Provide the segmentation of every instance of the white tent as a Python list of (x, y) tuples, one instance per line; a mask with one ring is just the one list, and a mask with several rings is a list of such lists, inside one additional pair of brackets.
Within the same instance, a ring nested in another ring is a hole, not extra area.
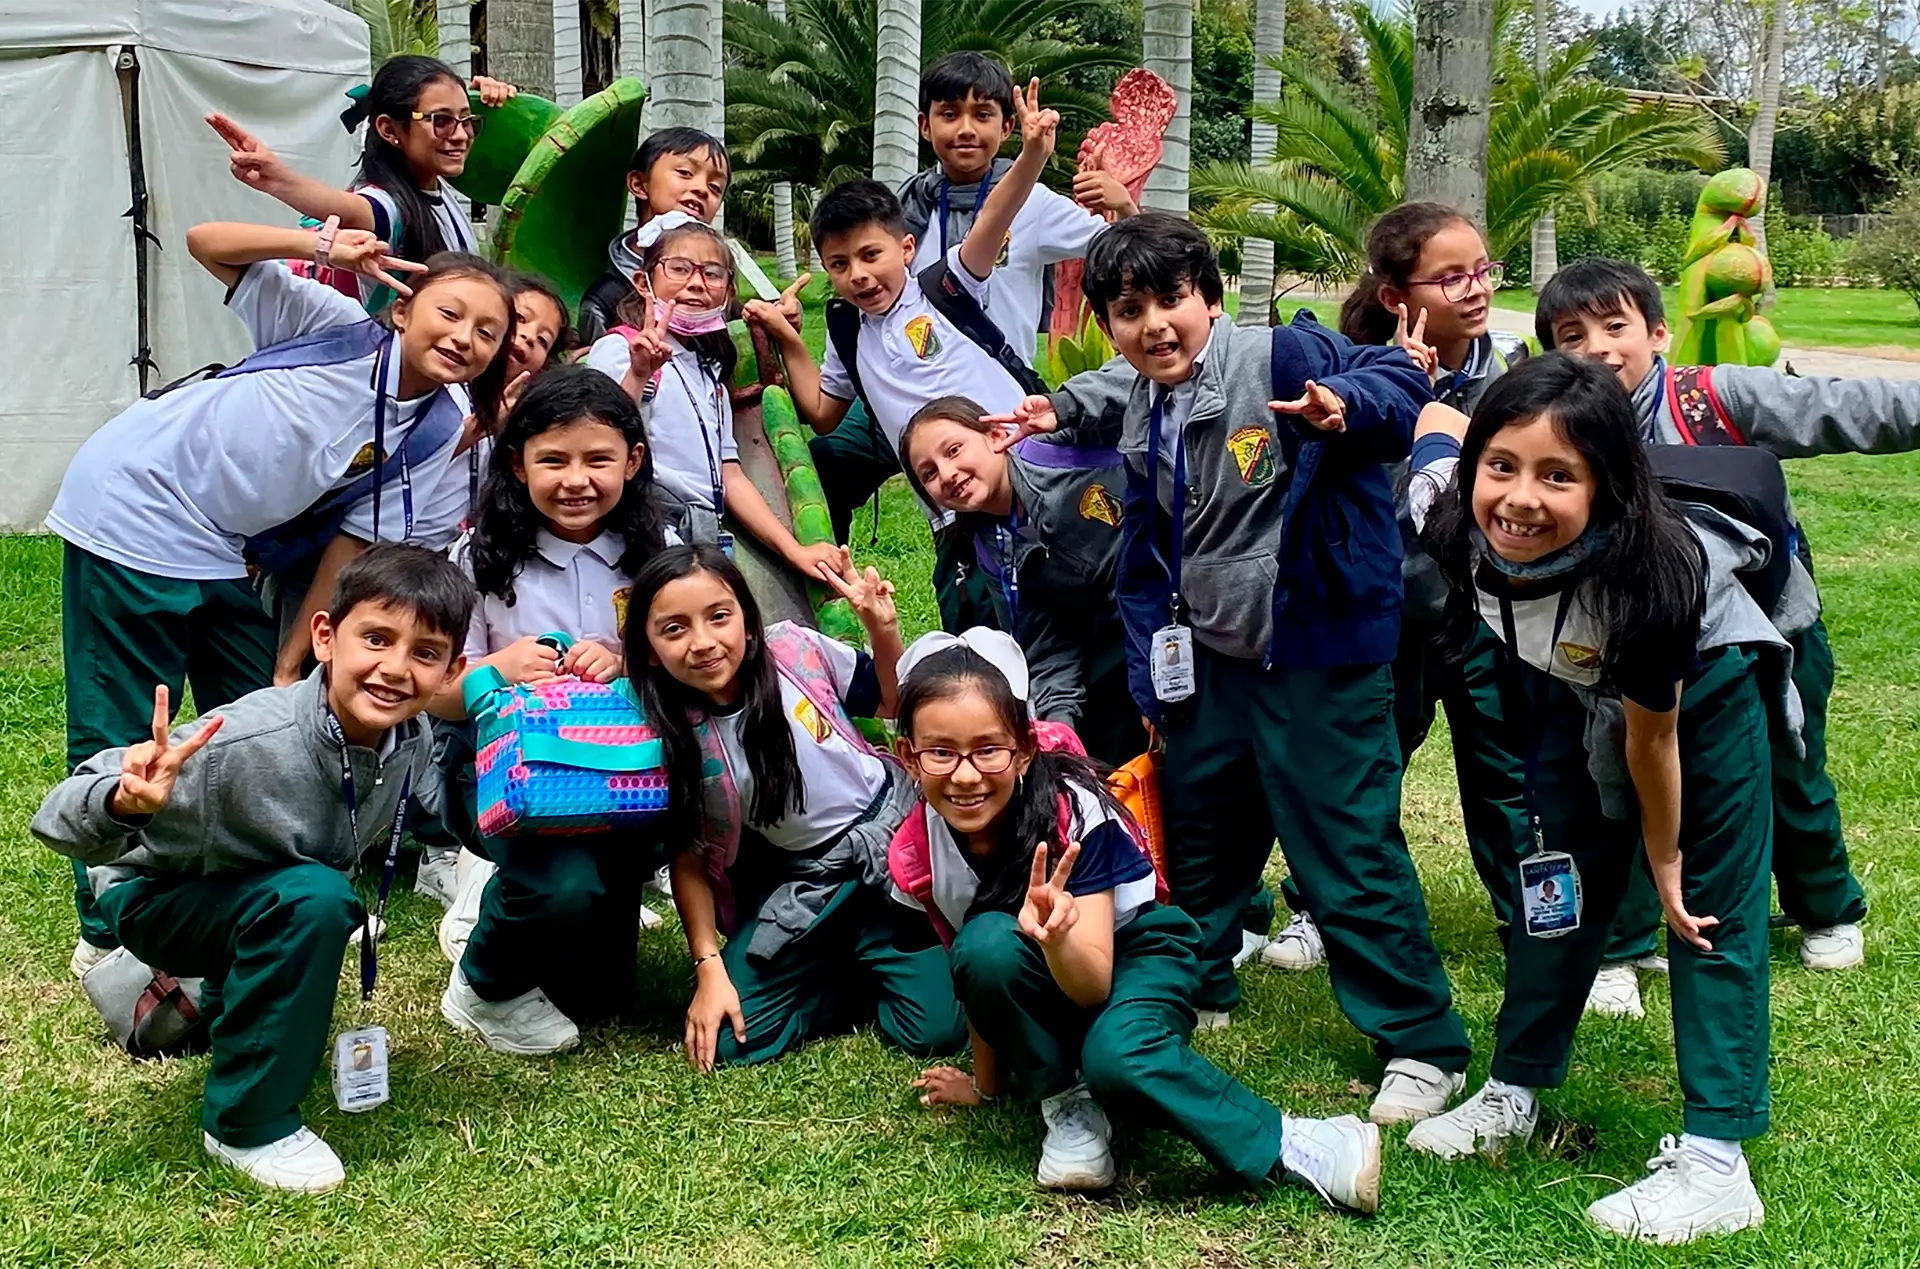
[(144, 390), (159, 386), (210, 362), (236, 361), (250, 350), (244, 331), (222, 308), (222, 288), (185, 253), (186, 228), (212, 218), (292, 224), (294, 212), (231, 179), (224, 144), (202, 120), (209, 111), (230, 114), (305, 173), (344, 184), (353, 163), (352, 140), (339, 122), (345, 90), (369, 76), (367, 27), (357, 16), (319, 0), (7, 0), (0, 8), (0, 394), (0, 529), (39, 528), (73, 452), (86, 437)]

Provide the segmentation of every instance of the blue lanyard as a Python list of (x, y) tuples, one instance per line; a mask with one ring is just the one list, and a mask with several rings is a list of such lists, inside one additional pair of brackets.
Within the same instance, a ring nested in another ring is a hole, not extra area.
[[(1169, 624), (1178, 624), (1181, 604), (1180, 585), (1184, 538), (1184, 515), (1186, 500), (1186, 468), (1184, 435), (1175, 439), (1171, 524), (1171, 558), (1159, 559), (1168, 574), (1171, 588), (1169, 602), (1170, 613)], [(1148, 481), (1157, 489), (1161, 426), (1170, 389), (1160, 388), (1155, 391), (1150, 414), (1148, 445), (1146, 461)], [(1152, 550), (1158, 559), (1159, 553), (1156, 545)], [(1157, 508), (1159, 502), (1156, 494), (1153, 500)]]
[(994, 528), (996, 561), (1000, 565), (1002, 590), (1008, 607), (1008, 634), (1017, 634), (1019, 603), (1019, 583), (1017, 553), (1017, 539), (1019, 523), (1019, 514), (1017, 504), (1005, 522), (996, 522)]
[[(948, 249), (949, 196), (951, 184), (943, 175), (940, 185), (938, 208), (940, 231), (940, 250), (943, 260)], [(986, 174), (982, 179), (972, 214), (977, 217), (991, 190), (994, 178), (993, 163), (991, 159)]]
[[(374, 542), (381, 541), (380, 526), (381, 504), (384, 498), (384, 472), (386, 460), (385, 433), (388, 370), (392, 348), (397, 336), (382, 342), (375, 369), (375, 407), (374, 436), (375, 480), (372, 533)], [(398, 454), (403, 505), (403, 541), (409, 540), (413, 534), (414, 516), (410, 463), (403, 443)], [(419, 408), (423, 411), (430, 407), (431, 394)], [(420, 417), (416, 414), (416, 426)]]
[[(375, 931), (371, 927), (374, 920), (383, 923), (391, 885), (394, 878), (411, 788), (411, 770), (410, 765), (403, 778), (399, 802), (392, 825), (378, 888), (377, 906), (362, 926), (361, 951), (361, 981), (363, 1001), (372, 997), (377, 976), (377, 964)], [(348, 744), (336, 717), (329, 708), (327, 716), (328, 731), (340, 754), (342, 795), (348, 812), (352, 852), (357, 861), (360, 850), (357, 812), (358, 802)]]
[(712, 509), (717, 517), (725, 511), (724, 490), (717, 453), (722, 446), (720, 432), (725, 424), (725, 413), (721, 398), (724, 387), (715, 379), (716, 417), (711, 437), (708, 431), (707, 422), (698, 397), (677, 363), (669, 361), (694, 412), (696, 424), (701, 434), (703, 451), (708, 461), (712, 493)]
[[(1519, 647), (1511, 598), (1503, 592), (1498, 596), (1503, 632), (1506, 642), (1505, 663), (1513, 694), (1526, 716), (1526, 750), (1524, 760), (1523, 793), (1536, 852), (1543, 850), (1542, 822), (1537, 799), (1537, 777), (1547, 718), (1546, 684), (1536, 701), (1526, 686), (1526, 678), (1521, 668), (1523, 661)], [(1570, 583), (1560, 596), (1547, 652), (1550, 667), (1578, 588), (1578, 582)], [(1544, 672), (1550, 681), (1552, 677), (1550, 669)]]

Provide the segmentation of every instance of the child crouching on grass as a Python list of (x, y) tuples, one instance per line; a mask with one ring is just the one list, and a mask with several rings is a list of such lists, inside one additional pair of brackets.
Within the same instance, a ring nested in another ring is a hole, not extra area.
[(473, 588), (449, 561), (420, 547), (377, 545), (341, 570), (328, 611), (315, 615), (311, 637), (320, 668), (299, 684), (258, 690), (169, 735), (168, 689), (156, 687), (151, 739), (91, 757), (48, 795), (31, 828), (53, 850), (86, 864), (101, 914), (120, 943), (149, 965), (208, 981), (212, 1052), (202, 1115), (204, 1149), (266, 1188), (306, 1192), (331, 1190), (345, 1179), (341, 1162), (326, 1143), (302, 1125), (299, 1109), (324, 1053), (345, 948), (368, 917), (349, 879), (363, 855), (384, 846), (410, 795), (428, 815), (440, 807), (429, 726), (419, 715), (443, 684), (463, 671), (459, 648), (470, 617)]
[(1047, 1129), (1037, 1173), (1042, 1187), (1099, 1190), (1115, 1182), (1108, 1110), (1177, 1132), (1217, 1166), (1251, 1187), (1286, 1178), (1302, 1181), (1332, 1204), (1366, 1213), (1378, 1209), (1380, 1130), (1349, 1115), (1325, 1121), (1288, 1117), (1190, 1048), (1200, 976), (1200, 929), (1182, 910), (1158, 902), (1155, 873), (1131, 823), (1087, 758), (1040, 746), (1028, 708), (1029, 666), (1010, 635), (977, 627), (958, 637), (935, 633), (918, 640), (901, 659), (900, 750), (924, 798), (893, 837), (889, 858), (901, 950), (949, 946), (955, 992), (968, 1012), (974, 1072), (938, 1065), (918, 1079), (924, 1105), (975, 1104), (1006, 1087), (1038, 1101)]

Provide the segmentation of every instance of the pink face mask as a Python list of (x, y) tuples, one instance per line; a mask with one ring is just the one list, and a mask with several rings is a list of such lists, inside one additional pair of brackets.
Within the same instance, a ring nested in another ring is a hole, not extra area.
[(727, 306), (723, 304), (709, 309), (695, 310), (676, 306), (669, 315), (666, 323), (668, 330), (677, 335), (694, 336), (715, 333), (727, 329)]

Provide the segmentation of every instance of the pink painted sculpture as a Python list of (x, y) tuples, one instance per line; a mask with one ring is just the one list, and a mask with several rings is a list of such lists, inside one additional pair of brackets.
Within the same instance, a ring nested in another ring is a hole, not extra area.
[[(1163, 135), (1178, 108), (1174, 92), (1164, 78), (1138, 67), (1120, 78), (1110, 97), (1111, 121), (1100, 124), (1085, 135), (1078, 153), (1079, 171), (1103, 169), (1115, 177), (1137, 202), (1149, 174), (1161, 159)], [(1055, 266), (1055, 298), (1050, 327), (1050, 344), (1075, 334), (1081, 325), (1083, 262), (1074, 259)]]

